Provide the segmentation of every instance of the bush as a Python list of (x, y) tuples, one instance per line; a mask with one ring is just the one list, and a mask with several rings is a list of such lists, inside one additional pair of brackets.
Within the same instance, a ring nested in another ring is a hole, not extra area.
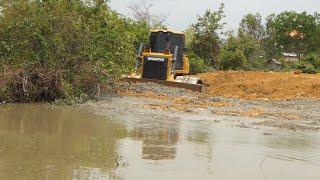
[(247, 60), (246, 59), (242, 51), (237, 49), (238, 50), (233, 51), (230, 51), (222, 50), (220, 57), (220, 67), (224, 70), (237, 70), (242, 69), (245, 65)]
[[(316, 53), (311, 53), (304, 57), (301, 61), (297, 62), (293, 62), (289, 64), (290, 66), (286, 68), (289, 69), (298, 69), (302, 71), (303, 73), (314, 74), (318, 73), (320, 70), (320, 56)], [(287, 62), (286, 64), (288, 64)]]
[(239, 42), (237, 38), (233, 37), (229, 37), (226, 43), (221, 50), (219, 58), (220, 68), (224, 70), (236, 70), (241, 69), (247, 65), (247, 59), (243, 51), (243, 48), (241, 48), (241, 44)]
[(320, 55), (316, 53), (312, 53), (308, 55), (304, 58), (304, 61), (309, 64), (314, 66), (314, 68), (319, 69), (320, 69)]
[[(84, 97), (84, 95), (92, 98), (102, 89), (110, 89), (114, 78), (116, 78), (132, 69), (135, 55), (135, 46), (140, 38), (145, 38), (145, 26), (134, 22), (123, 17), (110, 9), (104, 1), (93, 1), (89, 4), (84, 1), (70, 1), (66, 0), (52, 1), (46, 1), (36, 0), (32, 1), (18, 0), (13, 1), (9, 0), (1, 0), (0, 33), (0, 66), (6, 66), (8, 72), (14, 72), (9, 76), (12, 78), (6, 78), (1, 82), (3, 86), (0, 91), (4, 91), (11, 96), (10, 101), (39, 101), (45, 100), (50, 101), (63, 98)], [(3, 96), (2, 100), (8, 100), (8, 96)]]
[[(282, 66), (281, 71), (284, 72), (289, 72), (295, 69), (297, 69), (298, 65), (298, 62), (293, 62), (285, 61), (285, 59), (283, 58), (277, 58), (279, 59), (275, 59), (282, 64)], [(269, 65), (267, 69), (268, 70), (273, 70), (271, 69), (270, 69)]]
[(208, 71), (210, 66), (206, 65), (205, 60), (204, 60), (192, 53), (188, 55), (190, 63), (190, 73), (192, 74), (203, 73)]
[(319, 71), (314, 65), (307, 63), (303, 63), (299, 65), (298, 68), (300, 70), (304, 73), (313, 74), (315, 74), (319, 72)]
[(251, 71), (262, 70), (266, 70), (268, 69), (267, 65), (267, 61), (261, 58), (258, 58), (254, 60), (253, 59), (252, 63), (248, 64), (245, 65), (243, 69), (246, 70)]

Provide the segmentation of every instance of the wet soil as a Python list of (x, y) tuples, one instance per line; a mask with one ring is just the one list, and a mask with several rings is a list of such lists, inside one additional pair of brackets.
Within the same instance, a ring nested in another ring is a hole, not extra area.
[(233, 126), (258, 128), (271, 129), (275, 130), (280, 129), (288, 129), (296, 131), (307, 130), (316, 131), (320, 131), (320, 115), (319, 111), (320, 105), (320, 101), (316, 99), (305, 98), (285, 100), (250, 100), (234, 98), (229, 98), (218, 96), (213, 96), (206, 93), (197, 93), (182, 89), (161, 86), (161, 85), (149, 83), (122, 83), (117, 96), (105, 98), (97, 103), (91, 103), (90, 106), (99, 111), (111, 112), (115, 114), (121, 113), (136, 117), (147, 115), (154, 117), (161, 116), (166, 116), (171, 118), (175, 118), (191, 120), (204, 120), (215, 123), (223, 123)]

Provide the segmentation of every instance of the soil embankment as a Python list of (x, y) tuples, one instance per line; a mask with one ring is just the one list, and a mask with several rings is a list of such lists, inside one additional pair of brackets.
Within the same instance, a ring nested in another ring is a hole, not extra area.
[(207, 86), (207, 90), (206, 94), (214, 96), (222, 96), (232, 98), (268, 100), (268, 99), (275, 100), (282, 100), (302, 98), (320, 98), (320, 75), (286, 73), (264, 72), (241, 72), (231, 71), (229, 72), (223, 72), (207, 73), (199, 75)]

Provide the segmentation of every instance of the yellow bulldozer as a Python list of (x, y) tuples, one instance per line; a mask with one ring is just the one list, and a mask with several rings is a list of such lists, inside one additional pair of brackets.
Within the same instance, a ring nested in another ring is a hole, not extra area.
[(201, 92), (203, 87), (200, 79), (194, 76), (189, 76), (190, 69), (190, 65), (188, 57), (184, 54), (185, 50), (185, 36), (183, 33), (166, 30), (151, 30), (149, 40), (150, 38), (149, 44), (145, 46), (141, 44), (138, 51), (135, 64), (134, 71), (131, 75), (125, 77), (126, 81), (135, 82), (149, 82), (161, 84), (167, 86), (189, 89), (189, 90)]

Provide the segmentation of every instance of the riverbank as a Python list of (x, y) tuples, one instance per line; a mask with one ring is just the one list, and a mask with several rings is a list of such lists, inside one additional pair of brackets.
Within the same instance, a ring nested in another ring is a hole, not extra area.
[(166, 87), (157, 84), (129, 83), (121, 83), (118, 88), (119, 90), (116, 96), (105, 98), (97, 102), (91, 103), (84, 105), (99, 114), (117, 117), (121, 116), (123, 117), (153, 119), (161, 118), (200, 121), (205, 121), (213, 123), (220, 123), (232, 126), (236, 126), (246, 128), (261, 128), (272, 131), (272, 130), (287, 129), (295, 131), (320, 131), (320, 114), (317, 112), (320, 107), (320, 103), (317, 99), (305, 98), (280, 100), (260, 98), (256, 99), (244, 99), (219, 96), (215, 96), (207, 92), (201, 93), (197, 93), (182, 89)]

